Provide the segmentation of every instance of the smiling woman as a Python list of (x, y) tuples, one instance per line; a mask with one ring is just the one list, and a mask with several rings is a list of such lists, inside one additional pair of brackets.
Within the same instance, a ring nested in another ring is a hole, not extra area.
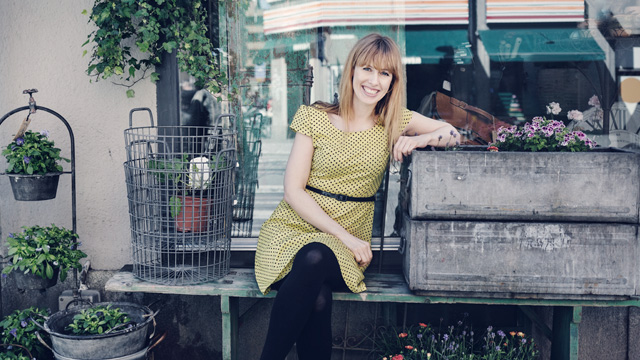
[[(286, 169), (284, 183), (284, 198), (261, 229), (255, 260), (257, 282), (261, 291), (266, 294), (273, 288), (278, 290), (261, 359), (283, 359), (296, 341), (300, 359), (329, 359), (331, 350), (331, 303), (333, 290), (346, 289), (357, 293), (366, 290), (363, 273), (372, 259), (371, 240), (375, 194), (380, 185), (390, 154), (398, 161), (418, 146), (454, 144), (458, 134), (450, 125), (414, 113), (405, 108), (404, 76), (399, 49), (391, 38), (372, 33), (359, 40), (349, 54), (340, 86), (340, 104), (321, 103), (300, 107), (290, 124), (296, 135)], [(415, 136), (401, 135), (404, 130)]]

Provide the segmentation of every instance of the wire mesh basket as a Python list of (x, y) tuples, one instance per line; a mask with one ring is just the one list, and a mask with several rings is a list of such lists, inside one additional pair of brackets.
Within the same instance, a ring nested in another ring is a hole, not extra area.
[[(257, 175), (259, 158), (261, 153), (262, 143), (260, 139), (262, 128), (262, 115), (258, 113), (251, 118), (249, 123), (245, 125), (243, 141), (243, 155), (239, 165), (237, 177), (235, 183), (236, 202), (233, 207), (233, 221), (247, 221), (253, 219), (253, 214), (255, 198), (255, 194), (258, 183)], [(234, 226), (233, 236), (241, 236), (235, 232), (236, 227)]]
[(219, 127), (152, 126), (131, 128), (124, 131), (127, 154), (127, 160), (124, 164), (127, 188), (131, 229), (133, 270), (134, 275), (141, 279), (159, 284), (180, 285), (203, 283), (221, 278), (229, 272), (233, 193), (236, 158), (236, 131)]

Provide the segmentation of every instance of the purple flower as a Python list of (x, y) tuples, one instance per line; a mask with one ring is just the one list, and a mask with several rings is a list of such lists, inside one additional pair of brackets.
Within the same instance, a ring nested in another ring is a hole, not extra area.
[(13, 338), (17, 338), (17, 328), (13, 328), (9, 333), (15, 337)]
[(14, 152), (17, 148), (17, 146), (13, 145), (11, 147), (12, 152), (13, 150)]
[(31, 158), (27, 156), (25, 156), (24, 155), (23, 160), (25, 163), (26, 164), (28, 164), (30, 162)]
[(14, 233), (10, 233), (9, 236), (10, 238), (14, 238)]
[(24, 138), (20, 137), (15, 140), (17, 141), (15, 141), (18, 146), (20, 146), (24, 144)]
[(504, 338), (506, 335), (502, 330), (498, 330), (497, 333), (500, 337)]
[(522, 341), (522, 344), (526, 344), (527, 340), (524, 338), (520, 341)]
[(500, 346), (496, 346), (495, 350), (496, 348), (496, 352), (497, 350), (499, 353), (500, 349)]
[(49, 131), (47, 130), (43, 130), (39, 133), (43, 136), (47, 138), (49, 137)]
[(423, 334), (420, 333), (415, 336), (419, 339), (421, 339), (423, 336)]
[(600, 107), (600, 103), (599, 99), (597, 95), (593, 95), (590, 99), (589, 98), (588, 105), (598, 107)]
[(443, 337), (445, 341), (447, 341), (449, 337), (448, 334), (444, 334), (444, 336)]
[(6, 278), (9, 276), (7, 274), (3, 273), (2, 276), (2, 278)]
[(24, 320), (22, 320), (21, 323), (20, 323), (23, 328), (24, 328), (29, 324)]

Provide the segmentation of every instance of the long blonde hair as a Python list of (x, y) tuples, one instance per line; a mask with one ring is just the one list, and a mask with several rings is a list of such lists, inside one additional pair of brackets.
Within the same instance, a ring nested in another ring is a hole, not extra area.
[(354, 71), (356, 66), (370, 65), (378, 69), (384, 69), (390, 72), (393, 77), (388, 93), (378, 102), (375, 108), (375, 114), (385, 128), (388, 138), (388, 145), (390, 151), (400, 135), (400, 125), (403, 109), (406, 105), (406, 94), (404, 84), (405, 76), (398, 45), (390, 38), (373, 32), (359, 40), (351, 50), (346, 61), (340, 83), (339, 98), (339, 104), (331, 104), (319, 102), (313, 105), (324, 111), (338, 115), (348, 123), (354, 117), (352, 105), (354, 96), (353, 81)]

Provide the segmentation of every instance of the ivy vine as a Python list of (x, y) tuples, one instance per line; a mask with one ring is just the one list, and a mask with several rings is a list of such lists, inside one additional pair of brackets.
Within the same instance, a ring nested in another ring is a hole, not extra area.
[[(127, 87), (126, 95), (131, 98), (136, 94), (131, 87), (148, 76), (153, 83), (159, 80), (159, 74), (151, 69), (161, 64), (163, 54), (175, 51), (179, 69), (193, 76), (196, 80), (196, 86), (205, 88), (213, 94), (225, 93), (227, 81), (226, 73), (219, 68), (219, 49), (214, 49), (207, 30), (207, 11), (200, 0), (96, 0), (90, 13), (84, 9), (83, 14), (89, 14), (89, 23), (94, 23), (97, 29), (91, 32), (83, 46), (92, 46), (91, 50), (84, 50), (83, 56), (90, 53), (90, 61), (86, 72), (93, 80), (110, 79), (113, 83)], [(216, 97), (221, 100), (220, 94)]]

